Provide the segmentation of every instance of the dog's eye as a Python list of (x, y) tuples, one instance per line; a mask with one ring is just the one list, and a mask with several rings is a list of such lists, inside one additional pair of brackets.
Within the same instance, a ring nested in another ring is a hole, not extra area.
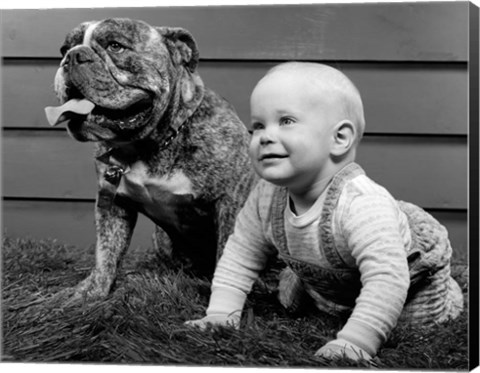
[(122, 53), (125, 49), (125, 47), (119, 43), (117, 42), (110, 42), (107, 47), (107, 50), (113, 53)]

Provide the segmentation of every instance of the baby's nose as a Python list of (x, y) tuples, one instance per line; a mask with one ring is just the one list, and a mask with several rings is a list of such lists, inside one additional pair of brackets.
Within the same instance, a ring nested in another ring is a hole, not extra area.
[(275, 130), (273, 126), (266, 126), (264, 130), (261, 132), (260, 139), (260, 144), (263, 145), (269, 144), (275, 142), (276, 135), (275, 134)]
[(271, 136), (270, 136), (266, 134), (262, 134), (262, 136), (260, 138), (260, 144), (262, 145), (266, 145), (274, 142)]

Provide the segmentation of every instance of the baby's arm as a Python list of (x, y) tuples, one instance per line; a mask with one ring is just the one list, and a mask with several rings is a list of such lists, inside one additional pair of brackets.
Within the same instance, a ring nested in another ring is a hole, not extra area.
[(337, 339), (328, 343), (316, 353), (323, 356), (330, 356), (333, 350), (339, 352), (339, 346), (346, 346), (343, 350), (348, 353), (357, 350), (353, 355), (366, 354), (367, 358), (375, 356), (379, 348), (396, 324), (405, 302), (409, 285), (409, 273), (405, 247), (401, 232), (401, 224), (394, 200), (387, 197), (375, 195), (356, 197), (339, 217), (340, 232), (344, 237), (346, 245), (357, 265), (361, 276), (362, 288), (354, 309), (346, 324), (337, 335)]
[(197, 320), (187, 321), (186, 325), (196, 326), (202, 328), (206, 328), (208, 324), (219, 325), (228, 325), (239, 328), (241, 315), (246, 298), (253, 284), (258, 277), (266, 262), (267, 258), (267, 253), (258, 248), (256, 249), (252, 246), (244, 246), (240, 245), (236, 236), (237, 232), (228, 239), (223, 255), (217, 266), (212, 283), (212, 291), (205, 317)]
[(237, 217), (233, 234), (229, 237), (222, 255), (217, 265), (212, 283), (212, 291), (205, 317), (197, 320), (186, 321), (188, 325), (204, 328), (209, 324), (222, 325), (229, 325), (239, 328), (241, 314), (247, 295), (260, 272), (264, 267), (269, 255), (274, 252), (266, 240), (259, 210), (259, 200), (267, 197), (262, 193), (263, 185), (258, 185), (250, 195)]

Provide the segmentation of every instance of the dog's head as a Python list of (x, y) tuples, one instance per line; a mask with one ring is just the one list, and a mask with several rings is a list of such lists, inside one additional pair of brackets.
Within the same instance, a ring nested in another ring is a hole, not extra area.
[(47, 117), (52, 125), (68, 120), (68, 130), (73, 137), (80, 141), (130, 142), (146, 137), (159, 125), (177, 126), (193, 113), (203, 96), (203, 84), (196, 71), (199, 56), (195, 41), (189, 32), (181, 28), (153, 27), (141, 21), (126, 19), (108, 19), (83, 23), (69, 33), (61, 49), (63, 58), (55, 77), (55, 91), (59, 100), (63, 105), (57, 108), (47, 108)]

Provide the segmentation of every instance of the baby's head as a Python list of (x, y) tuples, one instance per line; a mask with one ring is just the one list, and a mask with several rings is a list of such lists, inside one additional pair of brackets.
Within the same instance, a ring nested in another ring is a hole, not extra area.
[(351, 81), (340, 71), (326, 65), (313, 63), (290, 62), (274, 66), (259, 82), (251, 94), (251, 111), (253, 135), (250, 147), (250, 155), (257, 173), (262, 177), (276, 184), (291, 186), (294, 180), (303, 180), (302, 184), (316, 182), (307, 178), (312, 175), (317, 178), (355, 159), (356, 148), (363, 134), (365, 125), (362, 101), (359, 92)]
[(299, 84), (308, 83), (303, 87), (312, 95), (312, 99), (325, 100), (329, 99), (333, 109), (337, 110), (341, 118), (353, 122), (356, 129), (355, 140), (355, 145), (358, 145), (363, 135), (365, 128), (365, 123), (363, 105), (360, 93), (351, 80), (342, 72), (330, 66), (318, 63), (298, 62), (287, 62), (277, 65), (270, 69), (259, 83), (264, 79), (278, 73), (278, 76), (282, 76), (290, 75), (292, 78), (299, 79)]

